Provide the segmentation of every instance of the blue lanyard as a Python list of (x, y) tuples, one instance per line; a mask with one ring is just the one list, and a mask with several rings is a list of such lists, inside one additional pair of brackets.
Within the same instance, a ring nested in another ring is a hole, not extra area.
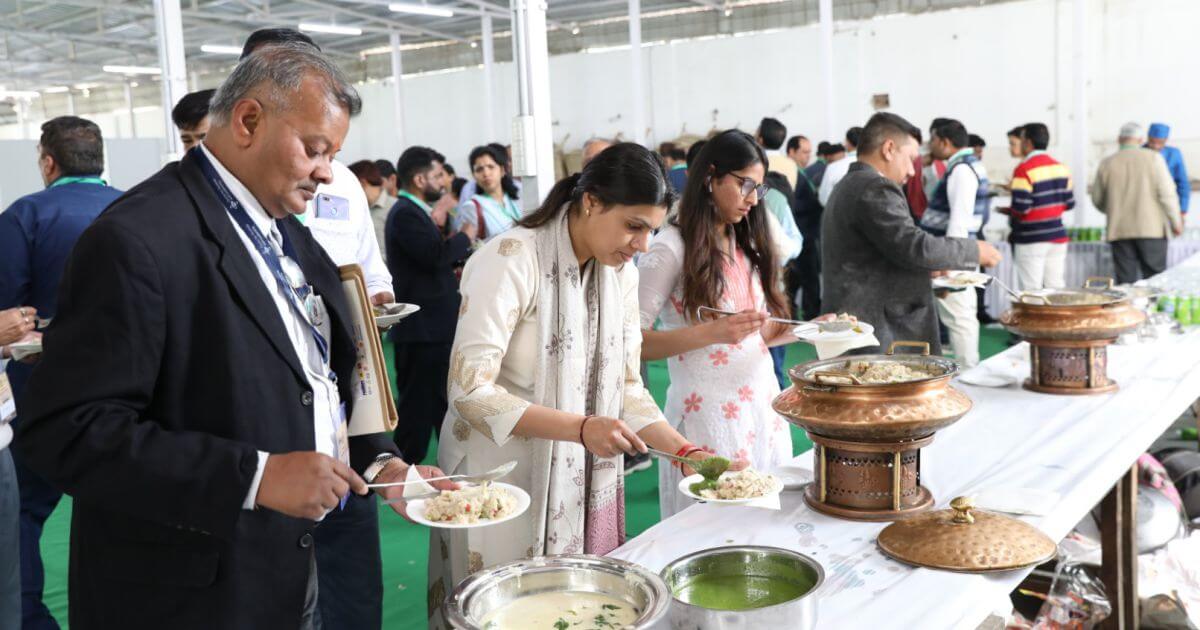
[[(281, 265), (273, 247), (267, 238), (253, 222), (240, 202), (221, 178), (202, 150), (193, 149), (194, 154), (205, 177), (237, 224), (254, 244), (256, 249), (274, 277), (281, 290), (289, 297), (288, 302), (296, 313), (308, 326), (324, 363), (328, 368), (330, 360), (327, 341), (311, 320), (302, 304), (312, 291), (310, 286), (306, 284), (298, 290), (289, 280)], [(283, 253), (298, 264), (298, 260), (286, 231), (280, 228)], [(335, 383), (338, 377), (330, 370), (329, 376)]]

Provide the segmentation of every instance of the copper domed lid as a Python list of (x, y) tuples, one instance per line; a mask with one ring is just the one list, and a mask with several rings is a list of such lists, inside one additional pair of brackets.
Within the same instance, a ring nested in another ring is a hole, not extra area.
[(953, 571), (976, 573), (1004, 571), (1039, 565), (1056, 556), (1057, 545), (1038, 529), (1022, 521), (988, 511), (974, 511), (974, 503), (970, 498), (958, 497), (951, 502), (951, 509), (934, 511), (895, 522), (881, 532), (877, 542), (882, 551), (893, 558), (909, 564)]

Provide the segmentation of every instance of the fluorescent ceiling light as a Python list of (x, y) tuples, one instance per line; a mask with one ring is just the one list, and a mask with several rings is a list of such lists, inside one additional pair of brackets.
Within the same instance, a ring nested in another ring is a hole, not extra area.
[(328, 24), (300, 23), (298, 27), (300, 31), (333, 34), (357, 36), (362, 34), (361, 28)]
[(5, 90), (0, 92), (0, 99), (32, 99), (40, 97), (40, 93), (35, 91)]
[(242, 52), (242, 47), (238, 46), (214, 44), (203, 44), (200, 48), (202, 52), (214, 54), (221, 54), (236, 55), (240, 56)]
[(395, 3), (389, 3), (388, 7), (391, 11), (395, 12), (438, 17), (453, 17), (454, 13), (451, 9), (444, 7), (404, 2), (397, 2)]
[(43, 89), (42, 92), (47, 94), (64, 93), (69, 92), (70, 88), (66, 86), (51, 86)]
[(119, 65), (106, 65), (102, 68), (104, 72), (120, 74), (139, 74), (156, 75), (161, 73), (161, 69), (154, 67), (135, 66)]

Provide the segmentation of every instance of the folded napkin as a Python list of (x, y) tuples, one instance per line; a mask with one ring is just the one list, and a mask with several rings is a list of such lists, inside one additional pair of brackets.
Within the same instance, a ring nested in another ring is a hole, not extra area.
[(958, 380), (971, 385), (1002, 388), (1020, 384), (1029, 373), (1029, 365), (1028, 361), (1004, 355), (993, 358), (963, 372), (958, 375)]
[(860, 334), (842, 338), (826, 340), (806, 340), (815, 347), (819, 359), (824, 359), (838, 357), (851, 350), (866, 347), (879, 346), (881, 342), (872, 334)]
[(408, 468), (405, 480), (407, 482), (403, 487), (403, 497), (406, 498), (426, 494), (438, 490), (423, 480), (419, 473), (417, 465), (413, 465)]
[(11, 355), (14, 360), (20, 361), (28, 357), (35, 356), (42, 353), (42, 345), (40, 341), (32, 343), (19, 343), (9, 346)]

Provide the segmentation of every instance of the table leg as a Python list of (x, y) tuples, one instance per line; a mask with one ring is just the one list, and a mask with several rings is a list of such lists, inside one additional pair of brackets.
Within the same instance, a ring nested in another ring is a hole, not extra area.
[(1135, 630), (1138, 626), (1136, 518), (1137, 490), (1138, 484), (1136, 464), (1128, 473), (1123, 474), (1114, 487), (1101, 503), (1101, 525), (1102, 562), (1100, 575), (1112, 608), (1112, 615), (1099, 626), (1103, 630)]

